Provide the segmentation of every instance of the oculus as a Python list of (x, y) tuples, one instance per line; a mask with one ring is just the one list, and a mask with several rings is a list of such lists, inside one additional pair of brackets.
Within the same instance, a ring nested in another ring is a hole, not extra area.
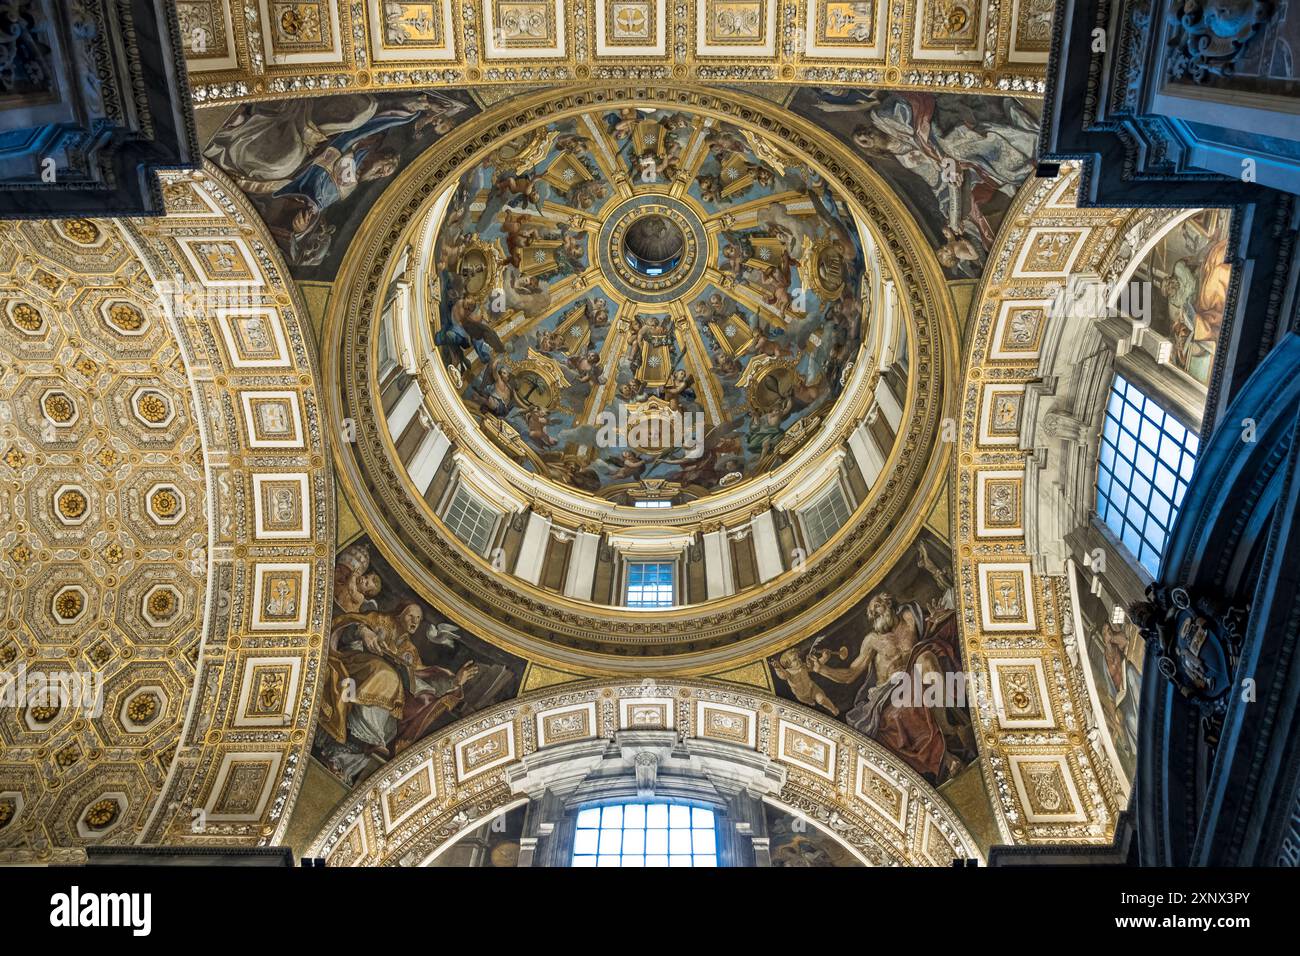
[(672, 272), (681, 260), (685, 239), (682, 229), (670, 219), (658, 213), (651, 213), (636, 220), (624, 233), (623, 250), (626, 263), (635, 270), (648, 277), (653, 277)]

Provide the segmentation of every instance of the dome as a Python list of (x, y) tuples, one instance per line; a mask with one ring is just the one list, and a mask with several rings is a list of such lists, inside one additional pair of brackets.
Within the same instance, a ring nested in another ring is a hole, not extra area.
[(508, 451), (519, 468), (573, 491), (623, 504), (646, 502), (681, 504), (771, 472), (817, 432), (840, 395), (860, 348), (872, 298), (861, 227), (846, 201), (813, 165), (768, 136), (679, 107), (595, 107), (524, 133), (479, 160), (454, 183), (436, 230), (431, 275), (437, 362), (478, 427)]
[[(940, 426), (952, 414), (955, 343), (951, 305), (934, 255), (889, 185), (824, 131), (771, 103), (737, 93), (610, 86), (579, 93), (536, 92), (469, 122), (409, 166), (373, 209), (341, 269), (326, 328), (327, 368), (338, 370), (339, 417), (352, 429), (340, 460), (342, 481), (357, 494), (358, 517), (378, 549), (454, 620), (505, 646), (578, 672), (677, 667), (688, 657), (701, 673), (766, 647), (783, 647), (824, 623), (831, 608), (858, 600), (896, 562), (941, 495), (948, 457)], [(654, 614), (637, 603), (653, 589)]]

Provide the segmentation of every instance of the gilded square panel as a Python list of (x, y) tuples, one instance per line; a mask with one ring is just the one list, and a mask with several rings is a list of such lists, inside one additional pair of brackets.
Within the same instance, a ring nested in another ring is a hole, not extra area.
[(1050, 46), (1055, 0), (1013, 0), (1008, 51), (1008, 61), (1012, 63), (1026, 63), (1041, 64), (1047, 62)]
[(1023, 501), (1025, 476), (1023, 470), (990, 470), (977, 472), (976, 536), (985, 538), (1008, 537), (1020, 537), (1024, 536)]
[(696, 706), (696, 736), (706, 739), (718, 740), (751, 748), (756, 746), (757, 713), (753, 711), (725, 704), (700, 700)]
[(162, 190), (168, 219), (173, 220), (181, 218), (209, 219), (222, 218), (224, 214), (206, 190), (191, 180), (168, 181), (162, 178)]
[(1037, 631), (1030, 563), (1026, 562), (999, 562), (981, 563), (978, 567), (978, 577), (982, 623), (983, 629), (987, 631)]
[(297, 391), (270, 391), (248, 390), (240, 393), (248, 444), (252, 449), (300, 449), (304, 448), (299, 395)]
[(188, 70), (194, 72), (233, 69), (239, 66), (229, 0), (175, 0), (181, 45), (185, 53)]
[(227, 361), (232, 368), (239, 369), (285, 368), (290, 366), (292, 360), (287, 347), (282, 318), (274, 308), (257, 306), (240, 308), (218, 308), (215, 321), (219, 328)]
[(1041, 349), (1046, 320), (1053, 301), (1046, 299), (1028, 299), (1024, 300), (1004, 300), (1000, 304), (993, 335), (993, 345), (988, 358), (997, 361), (1037, 361)]
[(954, 62), (977, 62), (983, 58), (988, 11), (986, 0), (918, 0), (912, 24), (912, 54), (914, 59)]
[(338, 842), (330, 856), (330, 866), (347, 867), (356, 866), (369, 855), (369, 844), (368, 835), (365, 828), (365, 815), (360, 815)]
[(540, 712), (536, 716), (538, 748), (592, 738), (596, 735), (597, 710), (594, 701)]
[(239, 727), (283, 727), (291, 724), (297, 707), (297, 699), (302, 660), (296, 656), (254, 656), (244, 659), (244, 674), (240, 685), (240, 698), (233, 725)]
[(1058, 178), (1059, 182), (1043, 206), (1043, 210), (1056, 211), (1073, 210), (1077, 208), (1077, 197), (1079, 185), (1078, 166), (1063, 165)]
[(282, 756), (281, 752), (228, 752), (223, 755), (215, 780), (204, 807), (207, 822), (235, 823), (260, 821), (277, 780)]
[(992, 658), (989, 662), (991, 685), (996, 711), (1000, 726), (1005, 729), (1045, 729), (1054, 727), (1056, 723), (1051, 707), (1051, 702), (1042, 660), (1035, 658)]
[(932, 817), (926, 816), (921, 841), (921, 852), (934, 866), (943, 867), (950, 867), (957, 855), (951, 842), (936, 825)]
[(255, 523), (254, 533), (256, 538), (271, 539), (301, 539), (310, 537), (311, 510), (307, 475), (303, 473), (256, 473), (252, 477)]
[(1020, 438), (1020, 420), (1025, 388), (1024, 384), (1014, 385), (990, 384), (984, 386), (981, 405), (979, 444), (990, 446), (1018, 446)]
[(484, 731), (456, 744), (454, 749), (457, 778), (461, 783), (515, 759), (515, 741), (513, 723), (507, 724)]
[(424, 761), (407, 774), (395, 781), (382, 797), (382, 808), (385, 830), (390, 832), (417, 811), (428, 804), (436, 797), (437, 791), (433, 763), (429, 761)]
[(1072, 270), (1075, 262), (1084, 245), (1083, 241), (1090, 230), (1086, 227), (1055, 227), (1033, 226), (1023, 244), (1012, 273), (1012, 278), (1066, 278)]
[(664, 697), (626, 698), (620, 701), (619, 720), (619, 730), (669, 730), (674, 728), (674, 702), (672, 698)]
[(595, 0), (596, 30), (596, 57), (661, 56), (666, 54), (665, 40), (666, 0)]
[(835, 773), (836, 743), (821, 735), (784, 720), (778, 720), (778, 760), (800, 767), (833, 782)]
[(884, 59), (887, 31), (886, 27), (888, 4), (883, 0), (805, 0), (805, 57), (812, 58)]
[(309, 602), (311, 566), (306, 563), (263, 562), (255, 566), (249, 628), (254, 631), (297, 631), (306, 628)]
[(700, 0), (696, 5), (697, 19), (696, 52), (700, 57), (738, 56), (752, 57), (773, 56), (776, 50), (776, 0)]
[(1008, 757), (1009, 768), (1028, 823), (1084, 823), (1087, 818), (1066, 757), (1062, 755), (1044, 756), (1020, 754)]
[(855, 789), (859, 797), (876, 808), (885, 817), (902, 829), (906, 827), (907, 807), (907, 791), (871, 762), (860, 755), (858, 756)]
[(484, 50), (486, 59), (559, 58), (566, 56), (565, 31), (565, 5), (563, 0), (483, 0), (484, 34)]
[(203, 285), (215, 288), (238, 286), (261, 286), (263, 281), (252, 252), (242, 238), (223, 236), (178, 237), (177, 242), (198, 279)]
[(329, 64), (342, 62), (342, 28), (337, 0), (261, 0), (263, 36), (266, 42), (268, 63), (274, 64)]
[(422, 0), (418, 2), (406, 2), (402, 0), (368, 0), (371, 27), (372, 55), (376, 62), (433, 60), (438, 61), (451, 61), (457, 58), (455, 31), (449, 28), (453, 21), (451, 0)]

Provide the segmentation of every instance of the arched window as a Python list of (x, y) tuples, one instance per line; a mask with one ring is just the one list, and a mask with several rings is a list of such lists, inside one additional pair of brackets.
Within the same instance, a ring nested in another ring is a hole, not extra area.
[(706, 807), (677, 803), (637, 801), (586, 807), (577, 814), (571, 863), (576, 867), (716, 867), (718, 863), (718, 843), (714, 811)]
[(1103, 425), (1097, 480), (1097, 514), (1130, 553), (1153, 577), (1157, 575), (1167, 540), (1190, 479), (1199, 447), (1199, 437), (1135, 384), (1117, 373), (1113, 380)]

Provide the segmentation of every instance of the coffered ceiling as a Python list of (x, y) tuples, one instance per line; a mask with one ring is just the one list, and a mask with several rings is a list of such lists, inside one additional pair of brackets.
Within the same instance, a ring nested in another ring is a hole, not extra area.
[[(328, 594), (328, 548), (334, 520), (313, 363), (294, 300), (264, 229), (233, 189), (215, 173), (163, 173), (167, 216), (148, 220), (76, 219), (34, 222), (7, 229), (0, 241), (0, 658), (14, 702), (0, 711), (0, 850), (8, 860), (50, 861), (59, 849), (91, 843), (253, 844), (275, 842), (297, 791), (312, 720)], [(38, 695), (56, 679), (73, 692)]]
[(688, 80), (719, 83), (771, 83), (938, 88), (976, 92), (1041, 93), (1054, 4), (1047, 0), (693, 0), (246, 0), (176, 0), (196, 104), (342, 90), (415, 88), (437, 85), (551, 84), (595, 80)]

